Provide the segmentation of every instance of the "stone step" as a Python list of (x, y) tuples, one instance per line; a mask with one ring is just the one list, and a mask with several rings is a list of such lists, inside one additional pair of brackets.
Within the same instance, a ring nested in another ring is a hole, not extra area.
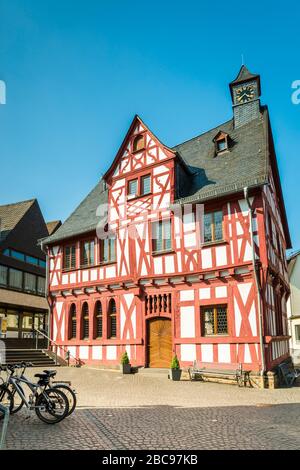
[(33, 366), (42, 367), (46, 368), (47, 367), (54, 367), (52, 366), (58, 367), (54, 360), (43, 350), (19, 350), (21, 349), (15, 350), (11, 349), (5, 351), (5, 355), (2, 364), (16, 364), (22, 362), (29, 362), (33, 364)]
[(167, 368), (147, 368), (143, 367), (138, 369), (138, 373), (144, 375), (165, 375), (167, 378), (169, 371), (169, 369)]

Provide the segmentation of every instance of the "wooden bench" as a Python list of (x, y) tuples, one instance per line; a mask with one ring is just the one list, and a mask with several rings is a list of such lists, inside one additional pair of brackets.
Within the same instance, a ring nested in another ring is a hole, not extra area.
[(188, 369), (190, 380), (194, 380), (196, 375), (202, 376), (213, 377), (217, 377), (226, 379), (230, 379), (234, 378), (238, 385), (239, 386), (245, 386), (249, 376), (249, 372), (242, 369), (242, 364), (236, 364), (236, 369), (226, 370), (228, 369), (210, 369), (202, 366), (200, 362), (194, 360), (193, 366)]
[(295, 369), (292, 363), (288, 364), (289, 363), (283, 363), (277, 366), (281, 377), (286, 386), (292, 386), (295, 381), (299, 376), (300, 378), (300, 371), (299, 369)]

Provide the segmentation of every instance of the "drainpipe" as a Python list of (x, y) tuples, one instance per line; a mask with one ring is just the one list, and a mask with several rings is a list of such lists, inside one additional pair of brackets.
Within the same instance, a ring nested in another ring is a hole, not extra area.
[(265, 354), (263, 336), (263, 321), (261, 303), (261, 294), (260, 281), (256, 265), (256, 257), (254, 241), (253, 230), (253, 219), (252, 219), (254, 212), (251, 206), (248, 191), (248, 187), (244, 187), (244, 196), (246, 200), (248, 206), (249, 212), (250, 232), (252, 253), (252, 259), (257, 295), (258, 316), (259, 322), (259, 338), (260, 342), (261, 364), (261, 369), (260, 373), (261, 377), (262, 387), (265, 388), (264, 379), (264, 373), (266, 369), (265, 362)]
[[(43, 240), (42, 242), (41, 240), (40, 247), (41, 245), (41, 250), (45, 253), (46, 257), (46, 270), (45, 287), (45, 291), (46, 299), (48, 303), (49, 307), (48, 320), (48, 332), (47, 336), (51, 337), (50, 336), (51, 316), (51, 307), (48, 300), (49, 296), (49, 290), (48, 286), (49, 276), (49, 270), (48, 253), (47, 249), (44, 248)], [(48, 350), (50, 345), (49, 344), (49, 339), (48, 342)]]

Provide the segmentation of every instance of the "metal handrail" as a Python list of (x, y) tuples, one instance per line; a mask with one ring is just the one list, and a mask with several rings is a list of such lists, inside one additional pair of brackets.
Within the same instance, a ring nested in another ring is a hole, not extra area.
[(0, 438), (0, 450), (3, 450), (5, 447), (5, 443), (8, 425), (10, 412), (8, 407), (6, 407), (0, 404), (0, 412), (1, 410), (4, 414), (4, 417), (2, 431)]
[[(69, 359), (71, 358), (75, 360), (76, 365), (81, 366), (81, 362), (80, 358), (73, 356), (65, 346), (59, 345), (56, 342), (43, 332), (36, 328), (33, 328), (34, 331), (40, 334), (49, 341), (51, 345), (55, 345), (55, 361), (57, 366), (57, 358), (58, 354), (57, 353), (57, 349), (60, 348), (66, 353), (67, 357), (68, 364), (69, 366)], [(38, 349), (38, 335), (36, 335), (36, 349)]]

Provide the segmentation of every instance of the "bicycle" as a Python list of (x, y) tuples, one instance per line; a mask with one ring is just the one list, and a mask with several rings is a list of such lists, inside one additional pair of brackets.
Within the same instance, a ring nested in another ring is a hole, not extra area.
[[(71, 388), (71, 382), (67, 381), (51, 381), (56, 375), (58, 371), (52, 370), (44, 370), (42, 374), (35, 374), (35, 377), (42, 379), (44, 378), (49, 379), (49, 383), (45, 388), (54, 388), (62, 390), (65, 395), (67, 396), (69, 404), (69, 410), (67, 416), (69, 416), (73, 413), (75, 409), (77, 404), (77, 400), (75, 390)], [(21, 410), (25, 402), (17, 395), (18, 402), (15, 397), (16, 390), (11, 390), (14, 397), (14, 407), (10, 414), (14, 414)], [(25, 379), (27, 378), (24, 375), (26, 368), (32, 366), (32, 364), (23, 362), (15, 368), (21, 368), (22, 370), (19, 376)], [(20, 384), (19, 387), (22, 389), (23, 395), (24, 393), (22, 388)]]
[[(7, 379), (5, 383), (0, 386), (0, 403), (4, 404), (6, 400), (10, 413), (14, 408), (14, 398), (13, 393), (17, 393), (17, 394), (21, 399), (26, 408), (31, 411), (34, 410), (38, 418), (42, 421), (48, 424), (55, 424), (66, 418), (69, 412), (69, 402), (67, 397), (61, 390), (52, 387), (46, 388), (49, 384), (50, 380), (49, 376), (45, 374), (35, 383), (29, 381), (26, 377), (14, 375), (16, 369), (21, 367), (17, 365), (7, 365), (6, 367), (0, 366), (0, 370), (7, 372)], [(31, 392), (28, 401), (20, 384), (21, 383), (27, 385)], [(9, 387), (14, 391), (12, 392)]]

